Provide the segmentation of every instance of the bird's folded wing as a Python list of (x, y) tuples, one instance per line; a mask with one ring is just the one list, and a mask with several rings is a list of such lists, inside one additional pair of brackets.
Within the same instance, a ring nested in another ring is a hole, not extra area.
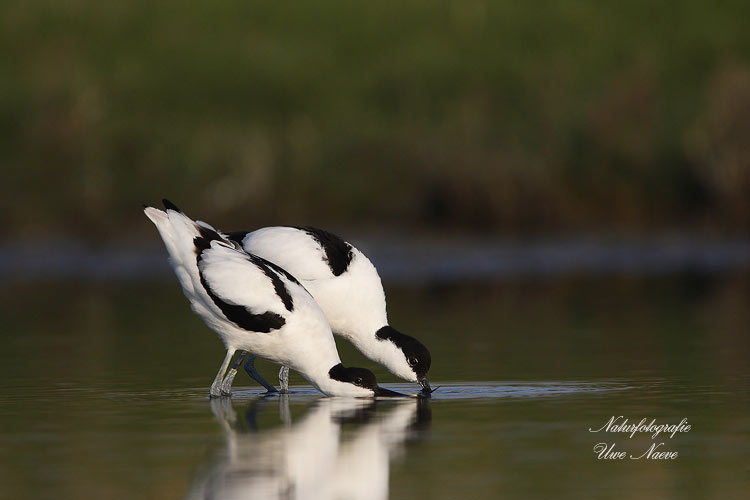
[[(274, 262), (284, 268), (300, 280), (304, 281), (334, 278), (336, 276), (332, 271), (328, 254), (324, 248), (314, 236), (303, 228), (285, 227), (271, 227), (259, 229), (243, 236), (240, 241), (244, 249), (249, 253), (257, 255)], [(337, 256), (336, 247), (329, 248), (332, 255)], [(340, 259), (336, 258), (335, 263)]]
[[(202, 284), (214, 302), (220, 301), (230, 306), (239, 306), (245, 308), (248, 313), (257, 315), (269, 312), (284, 316), (289, 309), (286, 305), (282, 296), (285, 289), (279, 291), (279, 283), (274, 283), (273, 278), (276, 274), (270, 275), (248, 255), (232, 248), (228, 244), (214, 240), (209, 247), (201, 251), (198, 257), (198, 264)], [(282, 289), (285, 284), (281, 283)]]

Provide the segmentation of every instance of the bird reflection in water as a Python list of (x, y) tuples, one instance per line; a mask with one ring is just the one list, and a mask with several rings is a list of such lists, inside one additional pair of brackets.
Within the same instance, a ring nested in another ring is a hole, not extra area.
[[(428, 400), (424, 398), (385, 401), (345, 398), (320, 398), (293, 423), (287, 394), (253, 400), (244, 413), (244, 419), (238, 419), (229, 398), (211, 399), (211, 408), (226, 434), (226, 449), (198, 478), (187, 498), (196, 499), (214, 498), (221, 499), (246, 498), (265, 499), (384, 499), (388, 497), (389, 472), (390, 460), (403, 451), (403, 442), (422, 439), (430, 426), (431, 414)], [(270, 411), (278, 411), (282, 425), (270, 429), (258, 430), (257, 417)]]

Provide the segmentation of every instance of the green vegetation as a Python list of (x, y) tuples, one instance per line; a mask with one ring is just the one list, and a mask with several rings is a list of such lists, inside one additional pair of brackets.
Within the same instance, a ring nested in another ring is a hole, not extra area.
[[(113, 238), (148, 229), (135, 209), (166, 196), (209, 221), (260, 225), (274, 223), (391, 224), (525, 232), (622, 228), (628, 230), (714, 227), (721, 231), (747, 231), (750, 218), (750, 4), (736, 0), (715, 4), (693, 0), (678, 2), (510, 2), (454, 1), (269, 3), (236, 1), (214, 3), (165, 1), (94, 2), (81, 0), (67, 2), (6, 0), (0, 7), (0, 156), (4, 181), (0, 185), (6, 236), (31, 236), (48, 231)], [(124, 230), (112, 236), (113, 221)]]

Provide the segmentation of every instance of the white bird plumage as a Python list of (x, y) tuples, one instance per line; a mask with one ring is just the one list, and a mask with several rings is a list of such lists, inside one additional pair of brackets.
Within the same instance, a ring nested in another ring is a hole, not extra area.
[[(384, 408), (373, 401), (349, 398), (324, 398), (307, 407), (300, 416), (291, 417), (288, 397), (280, 397), (278, 403), (278, 414), (273, 401), (254, 399), (242, 415), (237, 415), (230, 402), (224, 399), (211, 400), (211, 408), (226, 436), (225, 446), (196, 479), (185, 498), (192, 499), (206, 499), (282, 498), (373, 500), (387, 499), (391, 461), (402, 455), (404, 442), (419, 438), (424, 428), (429, 427), (431, 416), (427, 399), (398, 399)], [(283, 425), (267, 424), (281, 419)], [(262, 424), (262, 432), (257, 432), (257, 424)], [(259, 415), (276, 417), (259, 419)]]
[(426, 347), (417, 340), (394, 329), (388, 323), (385, 295), (380, 277), (374, 265), (360, 250), (328, 231), (309, 227), (267, 227), (252, 232), (242, 231), (227, 233), (228, 238), (242, 245), (245, 251), (259, 256), (280, 266), (293, 274), (312, 295), (325, 313), (333, 332), (347, 339), (368, 358), (382, 365), (398, 377), (421, 384), (424, 392), (432, 392), (426, 376), (431, 364), (430, 354)]
[[(164, 199), (166, 211), (146, 206), (143, 211), (156, 226), (166, 246), (171, 264), (194, 312), (221, 338), (228, 351), (210, 390), (211, 396), (230, 395), (233, 378), (243, 357), (250, 354), (245, 367), (253, 378), (270, 390), (276, 390), (254, 371), (253, 360), (256, 356), (294, 369), (319, 390), (327, 395), (352, 396), (395, 395), (392, 391), (378, 387), (374, 374), (363, 368), (347, 368), (342, 365), (326, 317), (311, 295), (293, 276), (276, 265), (247, 252), (206, 223), (191, 220), (173, 204)], [(231, 369), (227, 370), (236, 351), (240, 354)]]

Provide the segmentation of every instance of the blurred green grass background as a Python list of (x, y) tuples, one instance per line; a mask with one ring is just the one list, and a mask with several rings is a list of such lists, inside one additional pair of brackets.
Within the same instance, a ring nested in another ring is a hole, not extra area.
[(750, 217), (750, 6), (747, 2), (651, 1), (492, 2), (471, 0), (452, 1), (268, 3), (229, 0), (215, 3), (135, 0), (121, 2), (5, 0), (0, 7), (0, 201), (4, 216), (0, 237), (22, 239), (61, 234), (78, 238), (115, 240), (135, 235), (154, 236), (138, 212), (141, 203), (155, 203), (165, 195), (194, 215), (219, 225), (252, 227), (280, 223), (438, 230), (455, 229), (512, 234), (575, 231), (649, 232), (670, 229), (747, 236)]

